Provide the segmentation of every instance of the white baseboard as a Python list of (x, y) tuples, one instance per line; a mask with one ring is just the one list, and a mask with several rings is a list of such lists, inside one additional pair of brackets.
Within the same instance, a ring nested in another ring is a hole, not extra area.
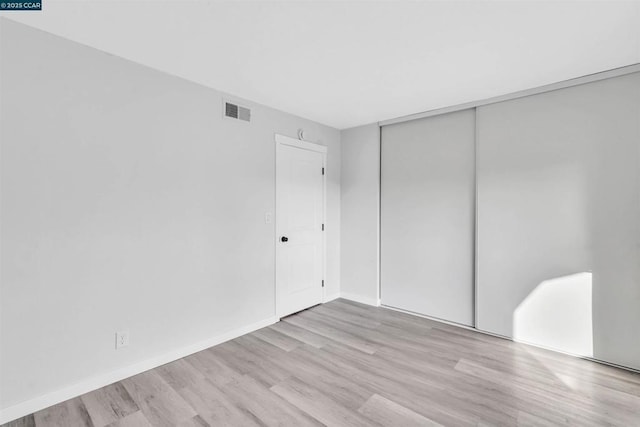
[(332, 301), (341, 297), (341, 294), (339, 293), (334, 293), (336, 294), (329, 295), (325, 297), (324, 303), (326, 303)]
[(0, 410), (0, 425), (48, 407), (130, 377), (146, 371), (230, 340), (278, 322), (277, 317), (271, 317), (261, 321), (236, 329), (215, 337), (133, 364), (107, 373), (94, 376), (80, 382)]
[(380, 307), (380, 300), (375, 298), (365, 297), (358, 295), (349, 293), (341, 292), (339, 297), (349, 300), (357, 302), (364, 304), (378, 307), (379, 305)]

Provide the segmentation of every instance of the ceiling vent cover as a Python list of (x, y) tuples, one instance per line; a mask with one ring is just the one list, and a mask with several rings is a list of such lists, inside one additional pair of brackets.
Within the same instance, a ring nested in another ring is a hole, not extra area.
[(250, 122), (251, 116), (251, 109), (226, 101), (224, 103), (224, 116), (228, 118), (235, 119), (244, 120), (242, 121)]

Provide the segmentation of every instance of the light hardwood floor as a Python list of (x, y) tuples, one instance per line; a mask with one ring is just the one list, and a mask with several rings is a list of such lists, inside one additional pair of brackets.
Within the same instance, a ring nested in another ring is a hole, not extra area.
[(336, 300), (289, 317), (274, 325), (41, 411), (8, 424), (12, 426), (273, 426), (307, 426), (322, 425), (345, 426), (474, 426), (515, 425), (640, 426), (640, 375), (614, 368), (381, 308), (371, 307), (344, 300)]

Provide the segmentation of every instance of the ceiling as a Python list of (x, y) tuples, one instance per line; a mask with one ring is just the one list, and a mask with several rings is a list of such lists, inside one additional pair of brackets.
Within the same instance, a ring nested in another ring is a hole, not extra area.
[(5, 12), (3, 16), (225, 92), (341, 129), (499, 95), (640, 62), (640, 1), (470, 1), (377, 2), (355, 1), (224, 2), (216, 1), (66, 1), (44, 0), (42, 12)]

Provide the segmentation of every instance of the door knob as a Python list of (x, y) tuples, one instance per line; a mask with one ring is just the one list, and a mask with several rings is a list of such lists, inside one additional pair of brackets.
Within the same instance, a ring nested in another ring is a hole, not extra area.
[(281, 237), (281, 242), (286, 242), (288, 241), (288, 237), (284, 236)]

